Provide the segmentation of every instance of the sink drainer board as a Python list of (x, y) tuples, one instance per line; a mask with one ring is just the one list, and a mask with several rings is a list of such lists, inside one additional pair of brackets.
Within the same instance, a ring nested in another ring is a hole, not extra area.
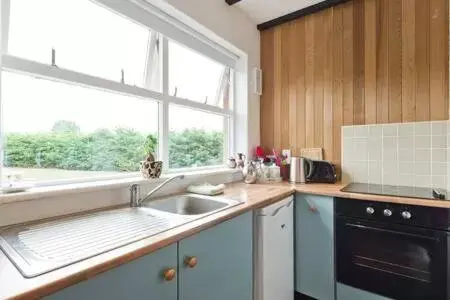
[(151, 236), (174, 227), (173, 223), (166, 217), (152, 214), (151, 210), (126, 208), (110, 211), (106, 211), (83, 215), (37, 224), (25, 224), (5, 229), (0, 235), (0, 247), (25, 277), (33, 277), (111, 250)]

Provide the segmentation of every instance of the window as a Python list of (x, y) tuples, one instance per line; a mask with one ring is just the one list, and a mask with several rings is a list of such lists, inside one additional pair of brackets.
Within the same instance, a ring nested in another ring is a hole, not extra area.
[(3, 180), (11, 174), (20, 173), (25, 180), (31, 180), (43, 185), (138, 175), (140, 163), (151, 152), (164, 163), (164, 173), (173, 170), (222, 166), (231, 150), (233, 113), (234, 73), (232, 62), (237, 59), (213, 47), (193, 33), (187, 37), (186, 28), (175, 26), (176, 22), (166, 22), (152, 6), (144, 1), (76, 0), (1, 0), (1, 30), (4, 40), (0, 45), (2, 56), (1, 64), (0, 99), (2, 118), (0, 129), (3, 144), (1, 173)]
[[(158, 125), (158, 104), (154, 101), (150, 101), (47, 80), (38, 80), (32, 77), (4, 72), (2, 78), (2, 100), (5, 113), (3, 123), (4, 141), (4, 159), (5, 173), (21, 173), (24, 178), (49, 181), (90, 177), (114, 176), (124, 172), (139, 172), (139, 162), (144, 160), (149, 148), (156, 148)], [(39, 101), (29, 101), (33, 99), (39, 99)]]
[(222, 107), (229, 107), (230, 93), (231, 72), (230, 68), (214, 61), (185, 47), (174, 42), (170, 41), (169, 44), (169, 93), (175, 96), (210, 105)]
[[(171, 105), (169, 108), (169, 164), (170, 168), (175, 168), (198, 167), (220, 165), (224, 165), (224, 134), (227, 120), (222, 116), (206, 113), (188, 108)], [(188, 119), (182, 116), (190, 116)]]
[(123, 69), (124, 81), (128, 84), (144, 87), (147, 53), (152, 34), (150, 30), (96, 4), (89, 0), (70, 1), (66, 0), (15, 0), (11, 1), (8, 52), (13, 55), (43, 63), (52, 63), (52, 49), (54, 49), (56, 64), (60, 67), (112, 80), (121, 80)]

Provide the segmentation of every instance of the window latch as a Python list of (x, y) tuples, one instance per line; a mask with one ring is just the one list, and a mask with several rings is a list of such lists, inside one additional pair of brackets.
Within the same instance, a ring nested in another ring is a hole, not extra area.
[(55, 48), (52, 48), (51, 55), (51, 64), (53, 67), (57, 67), (56, 60), (56, 52)]
[(124, 69), (121, 69), (121, 81), (119, 81), (123, 84), (125, 84), (125, 80)]

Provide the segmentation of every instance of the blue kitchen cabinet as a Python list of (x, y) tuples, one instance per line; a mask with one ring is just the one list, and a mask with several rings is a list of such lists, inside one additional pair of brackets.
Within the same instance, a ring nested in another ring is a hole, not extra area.
[(108, 271), (88, 280), (69, 287), (54, 294), (46, 298), (53, 300), (77, 300), (81, 299), (112, 300), (134, 299), (138, 300), (143, 299), (177, 300), (177, 275), (170, 281), (164, 280), (164, 274), (167, 270), (172, 269), (177, 270), (177, 244), (173, 244), (150, 254)]
[(328, 300), (335, 299), (334, 246), (334, 202), (333, 198), (324, 196), (303, 194), (297, 193), (295, 201), (295, 285), (296, 291), (314, 298), (321, 300)]
[(337, 283), (336, 291), (337, 299), (338, 300), (388, 300), (391, 298), (386, 298), (386, 297), (375, 294), (349, 286), (343, 284)]
[(178, 251), (179, 279), (179, 300), (251, 300), (253, 285), (252, 259), (253, 251), (253, 218), (252, 213), (248, 212), (180, 241)]

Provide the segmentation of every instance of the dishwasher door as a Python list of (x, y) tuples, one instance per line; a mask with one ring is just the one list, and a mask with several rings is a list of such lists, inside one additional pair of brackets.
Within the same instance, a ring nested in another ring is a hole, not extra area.
[(294, 213), (293, 196), (290, 197), (256, 211), (255, 218), (255, 230), (254, 285), (254, 300), (290, 300), (294, 299)]

